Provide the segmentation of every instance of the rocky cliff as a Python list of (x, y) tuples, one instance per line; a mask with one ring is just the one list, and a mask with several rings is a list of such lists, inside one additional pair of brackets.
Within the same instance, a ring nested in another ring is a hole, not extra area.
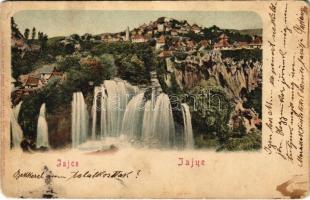
[[(231, 58), (222, 59), (220, 52), (211, 51), (200, 57), (199, 56), (188, 58), (181, 62), (172, 62), (170, 58), (166, 59), (167, 70), (165, 82), (169, 86), (171, 86), (173, 79), (182, 90), (190, 90), (200, 83), (203, 80), (207, 80), (211, 78), (216, 80), (216, 85), (221, 86), (223, 89), (234, 101), (235, 108), (231, 115), (230, 125), (233, 129), (237, 129), (241, 126), (245, 126), (246, 132), (261, 126), (261, 120), (257, 110), (255, 111), (252, 107), (246, 108), (242, 105), (249, 100), (246, 98), (251, 92), (257, 88), (261, 88), (262, 78), (262, 65), (260, 61), (250, 59), (238, 60)], [(257, 99), (257, 101), (261, 101), (261, 99)]]
[(63, 147), (71, 143), (71, 109), (66, 109), (61, 112), (62, 113), (49, 114), (48, 113), (47, 118), (49, 133), (49, 140), (51, 147), (56, 148)]
[(207, 80), (211, 77), (214, 77), (219, 85), (226, 89), (229, 94), (238, 99), (242, 99), (243, 93), (251, 92), (253, 90), (261, 84), (262, 72), (262, 65), (259, 61), (245, 60), (236, 61), (230, 58), (227, 58), (223, 60), (218, 56), (214, 56), (210, 53), (200, 59), (197, 63), (186, 60), (182, 63), (182, 68), (178, 67), (179, 63), (173, 62), (168, 57), (166, 60), (167, 70), (166, 79), (166, 83), (169, 87), (171, 84), (171, 77), (174, 76), (179, 87), (183, 89), (189, 89), (197, 85), (203, 79)]

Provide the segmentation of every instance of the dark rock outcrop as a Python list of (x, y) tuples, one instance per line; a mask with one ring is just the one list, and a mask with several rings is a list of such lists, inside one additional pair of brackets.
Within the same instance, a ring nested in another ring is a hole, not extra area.
[(49, 114), (47, 115), (47, 119), (49, 131), (49, 141), (52, 148), (57, 148), (66, 146), (70, 144), (71, 142), (71, 109), (69, 108), (66, 109), (62, 111), (64, 112), (58, 112), (53, 114)]

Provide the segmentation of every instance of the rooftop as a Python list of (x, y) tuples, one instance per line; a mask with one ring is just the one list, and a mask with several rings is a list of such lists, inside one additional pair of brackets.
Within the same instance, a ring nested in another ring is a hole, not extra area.
[(45, 74), (52, 73), (54, 70), (55, 66), (53, 65), (44, 65), (41, 67), (34, 71), (36, 72), (33, 73), (38, 74)]

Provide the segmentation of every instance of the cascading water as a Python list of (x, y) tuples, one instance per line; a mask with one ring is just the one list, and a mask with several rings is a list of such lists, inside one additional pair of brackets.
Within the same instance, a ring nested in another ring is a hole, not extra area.
[(154, 87), (152, 88), (151, 99), (151, 109), (153, 110), (155, 106), (155, 101), (156, 97), (155, 99), (156, 91)]
[(36, 147), (38, 148), (41, 147), (49, 147), (48, 132), (48, 128), (46, 120), (46, 107), (44, 102), (41, 106), (38, 120), (37, 129)]
[[(100, 112), (100, 134), (101, 138), (110, 136), (112, 137), (116, 137), (120, 135), (122, 128), (123, 120), (127, 104), (130, 99), (134, 95), (138, 92), (138, 88), (129, 84), (129, 83), (120, 79), (116, 79), (114, 80), (105, 80), (103, 84), (99, 87), (95, 87), (94, 94), (93, 108), (97, 107), (98, 103), (97, 104), (98, 97), (100, 94), (100, 105), (101, 103)], [(96, 138), (97, 132), (96, 134), (97, 126), (96, 121), (98, 117), (96, 111), (95, 113), (93, 109), (92, 120), (93, 118), (92, 131), (92, 138)]]
[[(155, 97), (157, 89), (153, 87), (150, 100), (145, 103), (144, 98), (144, 92), (140, 92), (139, 88), (128, 83), (120, 79), (115, 79), (113, 80), (105, 80), (101, 85), (94, 88), (94, 97), (92, 109), (92, 138), (97, 139), (99, 134), (97, 121), (100, 121), (100, 134), (101, 138), (126, 136), (128, 140), (146, 141), (151, 144), (160, 147), (168, 148), (174, 146), (176, 140), (174, 123), (173, 119), (171, 106), (169, 98), (166, 94), (162, 93), (156, 99)], [(81, 114), (78, 115), (80, 103), (75, 102), (75, 98), (74, 97), (73, 107), (78, 107), (72, 110), (72, 115), (80, 117)], [(72, 123), (74, 128), (79, 126), (75, 120)], [(100, 115), (97, 109), (100, 103)], [(71, 129), (75, 132), (77, 128)]]
[(72, 124), (71, 128), (72, 142), (72, 147), (76, 147), (86, 141), (88, 133), (88, 114), (87, 109), (82, 92), (77, 92), (73, 94), (72, 107)]
[(106, 110), (108, 118), (107, 119), (107, 128), (106, 136), (116, 136), (117, 122), (117, 116), (118, 112), (116, 106), (117, 108), (117, 95), (118, 91), (116, 86), (116, 82), (108, 80), (104, 81), (104, 84), (108, 94), (107, 103), (107, 110)]
[(126, 113), (125, 111), (122, 127), (122, 134), (127, 135), (125, 136), (129, 139), (140, 139), (141, 137), (142, 125), (143, 121), (143, 117), (144, 107), (143, 109), (144, 103), (144, 92), (142, 92), (131, 99), (126, 108)]
[(106, 122), (107, 122), (106, 134), (104, 135), (109, 136), (119, 136), (120, 134), (122, 122), (124, 114), (128, 100), (128, 96), (125, 84), (121, 81), (109, 80), (104, 81), (104, 83), (107, 93), (106, 114), (107, 118)]
[(101, 90), (101, 87), (95, 87), (94, 90), (93, 104), (92, 109), (92, 138), (93, 140), (96, 139), (96, 131), (97, 115), (97, 99), (98, 95)]
[(107, 96), (106, 94), (104, 85), (101, 85), (101, 99), (100, 97), (101, 102), (101, 106), (100, 113), (101, 111), (100, 126), (100, 134), (101, 138), (104, 137), (105, 134), (107, 134), (107, 111), (106, 113), (107, 106), (106, 108), (107, 104)]
[(126, 107), (128, 103), (128, 94), (126, 88), (126, 87), (123, 81), (119, 81), (118, 83), (117, 81), (118, 97), (118, 103), (117, 107), (118, 111), (117, 124), (117, 128), (116, 130), (119, 136), (122, 127), (124, 115), (126, 111)]
[(18, 120), (19, 112), (21, 107), (22, 101), (18, 103), (18, 105), (11, 110), (11, 118), (10, 118), (12, 134), (12, 141), (13, 147), (19, 147), (21, 142), (23, 138), (23, 132), (19, 124), (18, 125)]
[(183, 133), (184, 137), (184, 144), (185, 148), (189, 148), (190, 149), (194, 148), (193, 130), (192, 129), (191, 116), (190, 112), (189, 107), (186, 103), (182, 103), (181, 105), (182, 109), (183, 121), (184, 125), (184, 129)]
[(144, 141), (149, 142), (153, 136), (152, 134), (153, 128), (153, 114), (152, 101), (150, 100), (148, 100), (145, 104), (143, 119), (142, 132), (142, 136)]
[[(152, 140), (164, 148), (173, 147), (176, 140), (175, 135), (175, 127), (172, 112), (171, 106), (169, 98), (167, 94), (162, 93), (157, 97), (156, 101), (153, 115), (155, 115), (150, 119), (148, 119), (153, 121), (152, 127), (152, 131), (150, 135), (152, 135)], [(148, 127), (150, 123), (149, 121), (145, 121), (142, 123), (147, 123), (142, 126), (144, 127)]]
[(125, 81), (123, 81), (125, 85), (127, 93), (128, 93), (129, 98), (130, 98), (134, 95), (135, 95), (139, 92), (139, 88), (136, 86), (134, 86), (129, 83)]

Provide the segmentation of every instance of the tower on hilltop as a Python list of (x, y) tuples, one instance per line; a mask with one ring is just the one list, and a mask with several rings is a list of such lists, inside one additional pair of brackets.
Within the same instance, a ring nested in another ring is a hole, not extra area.
[(130, 35), (129, 30), (129, 26), (127, 26), (127, 28), (125, 32), (126, 33), (125, 40), (126, 41), (130, 41)]

